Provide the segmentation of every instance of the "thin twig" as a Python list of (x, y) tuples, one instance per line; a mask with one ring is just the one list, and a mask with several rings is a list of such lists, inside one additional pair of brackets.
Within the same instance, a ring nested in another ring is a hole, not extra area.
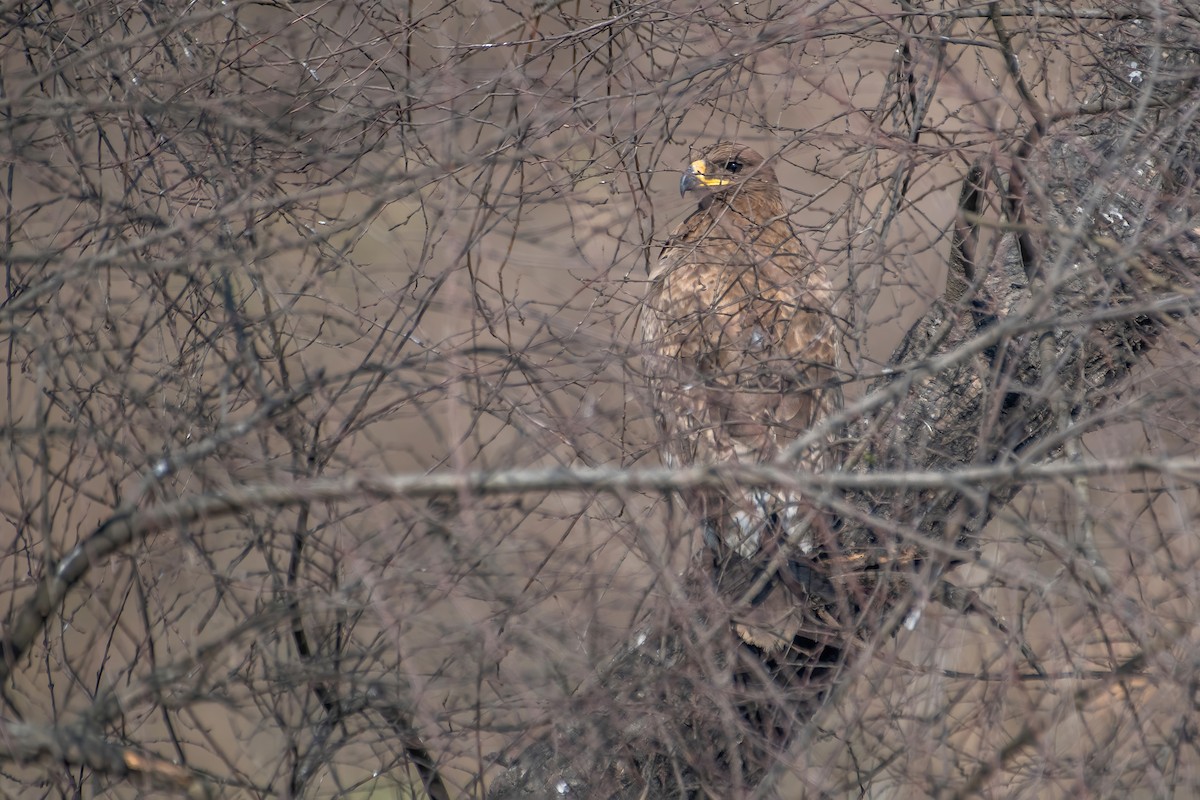
[(217, 796), (216, 787), (195, 771), (154, 756), (108, 742), (99, 737), (82, 731), (40, 726), (3, 719), (0, 723), (0, 759), (22, 763), (47, 760), (75, 767), (85, 767), (103, 775), (116, 778), (132, 777), (139, 778), (159, 788), (179, 792), (191, 800), (208, 800)]
[(674, 491), (703, 488), (773, 486), (802, 489), (819, 496), (822, 491), (878, 489), (906, 490), (1045, 482), (1088, 476), (1151, 473), (1200, 482), (1200, 458), (1162, 458), (1151, 454), (1129, 458), (1041, 464), (1016, 463), (962, 466), (947, 471), (919, 470), (882, 471), (862, 474), (800, 472), (773, 465), (728, 464), (680, 469), (562, 468), (423, 474), (350, 474), (337, 478), (233, 488), (222, 492), (177, 500), (140, 511), (114, 514), (50, 570), (30, 599), (14, 614), (6, 635), (0, 641), (0, 681), (6, 681), (43, 629), (52, 612), (91, 568), (126, 546), (159, 531), (204, 520), (216, 520), (252, 510), (294, 506), (366, 496), (385, 498), (423, 498), (460, 495), (504, 495), (538, 491)]

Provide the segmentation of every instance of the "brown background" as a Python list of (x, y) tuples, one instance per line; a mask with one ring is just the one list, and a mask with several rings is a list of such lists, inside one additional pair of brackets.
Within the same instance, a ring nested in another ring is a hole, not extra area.
[[(228, 487), (355, 471), (654, 464), (631, 332), (644, 277), (663, 237), (695, 200), (677, 197), (678, 171), (693, 149), (720, 138), (747, 141), (772, 154), (794, 219), (842, 286), (851, 400), (940, 291), (959, 182), (969, 162), (1027, 123), (996, 51), (970, 44), (984, 23), (960, 20), (940, 55), (934, 45), (940, 17), (907, 28), (894, 4), (786, 3), (602, 5), (575, 2), (542, 14), (498, 4), (287, 6), (44, 8), (46, 27), (4, 34), (8, 135), (9, 286), (50, 287), (8, 315), (0, 503), (6, 609), (28, 597), (41, 572), (126, 501), (139, 506)], [(285, 797), (293, 744), (308, 746), (319, 710), (309, 686), (328, 679), (337, 641), (339, 674), (394, 683), (413, 706), (415, 726), (458, 794), (477, 796), (498, 752), (515, 753), (640, 623), (678, 600), (677, 575), (694, 547), (690, 526), (659, 497), (571, 493), (444, 504), (349, 500), (165, 530), (92, 567), (14, 674), (11, 697), (28, 719), (64, 726), (86, 716), (104, 691), (126, 698), (109, 737)], [(1193, 713), (1176, 686), (1115, 689), (1076, 708), (1071, 673), (1118, 663), (1145, 615), (1193, 616), (1192, 486), (1138, 487), (1116, 479), (1094, 482), (1085, 505), (1069, 484), (1027, 491), (997, 523), (979, 564), (958, 573), (1025, 637), (1055, 680), (1031, 681), (1013, 640), (980, 621), (927, 607), (914, 631), (869, 646), (816, 732), (789, 753), (779, 797), (926, 797), (995, 755), (1028, 717), (1039, 715), (1054, 732), (992, 784), (994, 797), (1163, 796), (1161, 786), (1194, 785), (1195, 755), (1188, 749), (1155, 762), (1156, 742)], [(1187, 452), (1194, 415), (1186, 327), (1146, 372), (1120, 426), (1085, 440), (1089, 455)], [(343, 730), (306, 790), (314, 796), (381, 791), (404, 780), (396, 737), (376, 720)], [(1053, 35), (1017, 37), (1024, 72), (1047, 109), (1079, 100), (1072, 22)], [(1121, 603), (1103, 607), (1081, 587), (1074, 541), (1090, 524)], [(929, 101), (923, 136), (913, 143), (897, 99), (898, 42), (910, 45), (916, 84)], [(225, 432), (307, 379), (316, 386), (289, 411), (230, 437)], [(299, 659), (288, 622), (270, 609), (296, 598), (321, 659)], [(68, 792), (69, 780), (30, 788), (55, 767), (31, 766), (4, 775), (5, 791)], [(220, 439), (219, 446), (154, 481), (153, 464)], [(154, 692), (151, 677), (200, 653), (202, 665)], [(305, 531), (304, 567), (289, 578), (294, 530)], [(84, 796), (109, 791), (103, 779), (83, 778)], [(318, 467), (297, 443), (320, 441)], [(893, 214), (898, 179), (911, 181)]]

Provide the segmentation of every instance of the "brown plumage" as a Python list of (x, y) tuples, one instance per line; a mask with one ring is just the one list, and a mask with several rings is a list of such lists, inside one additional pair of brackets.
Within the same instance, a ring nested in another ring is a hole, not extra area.
[[(639, 320), (659, 428), (661, 457), (668, 466), (769, 462), (841, 401), (835, 373), (839, 349), (832, 290), (825, 273), (789, 224), (774, 171), (757, 152), (741, 144), (723, 142), (710, 147), (684, 174), (680, 191), (699, 191), (700, 205), (671, 235), (652, 274)], [(782, 546), (790, 552), (808, 552), (815, 538), (812, 509), (793, 493), (780, 490), (730, 489), (692, 493), (683, 499), (702, 521), (707, 544), (721, 557), (763, 565)], [(789, 642), (795, 627), (786, 621), (790, 606), (784, 592), (775, 590), (777, 612), (762, 606), (739, 630), (745, 640), (770, 650)], [(797, 468), (821, 469), (826, 449), (819, 446), (801, 456)]]

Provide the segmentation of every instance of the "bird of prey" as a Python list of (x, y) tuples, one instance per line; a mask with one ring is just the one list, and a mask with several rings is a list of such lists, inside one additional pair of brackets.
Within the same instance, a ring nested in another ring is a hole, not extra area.
[[(832, 288), (821, 264), (814, 259), (789, 223), (775, 172), (761, 155), (746, 145), (723, 141), (710, 147), (683, 172), (680, 193), (697, 192), (700, 205), (671, 234), (651, 275), (640, 318), (642, 343), (659, 435), (660, 456), (668, 467), (770, 462), (842, 401), (836, 375), (839, 347)], [(810, 552), (814, 544), (817, 514), (803, 498), (785, 489), (728, 487), (689, 493), (682, 499), (701, 521), (707, 546), (724, 559), (763, 565), (784, 547), (790, 553)], [(744, 640), (768, 651), (786, 646), (795, 630), (786, 597), (775, 597), (778, 613), (765, 608), (766, 591), (756, 597), (754, 617), (736, 627)], [(792, 466), (801, 469), (822, 469), (829, 448), (819, 445), (801, 453)]]

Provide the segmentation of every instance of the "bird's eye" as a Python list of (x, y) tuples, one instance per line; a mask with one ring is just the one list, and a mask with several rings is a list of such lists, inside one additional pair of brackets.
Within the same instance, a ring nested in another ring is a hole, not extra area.
[(743, 163), (735, 159), (726, 162), (725, 169), (732, 173), (736, 173), (742, 168)]

